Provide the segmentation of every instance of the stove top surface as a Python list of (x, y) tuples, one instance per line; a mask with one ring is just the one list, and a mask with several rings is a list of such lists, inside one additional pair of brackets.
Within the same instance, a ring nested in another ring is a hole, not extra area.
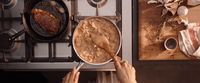
[[(0, 55), (0, 69), (23, 70), (53, 69), (60, 70), (72, 69), (74, 67), (78, 64), (80, 60), (77, 56), (73, 49), (71, 42), (71, 37), (75, 28), (80, 20), (82, 20), (87, 17), (92, 16), (103, 16), (108, 18), (115, 22), (116, 24), (119, 28), (122, 34), (123, 43), (122, 44), (121, 50), (119, 54), (122, 59), (125, 59), (132, 63), (132, 55), (131, 38), (132, 40), (131, 31), (131, 11), (127, 11), (127, 8), (131, 10), (131, 1), (127, 0), (123, 2), (120, 0), (67, 0), (63, 0), (69, 11), (69, 15), (70, 19), (69, 26), (68, 24), (69, 31), (66, 35), (66, 36), (57, 41), (49, 42), (43, 42), (37, 41), (30, 37), (26, 32), (21, 34), (21, 35), (14, 40), (12, 49), (7, 50), (5, 49), (1, 50)], [(4, 11), (1, 11), (0, 20), (0, 33), (7, 33), (12, 36), (16, 35), (18, 33), (24, 29), (21, 18), (21, 14), (24, 12), (24, 8), (26, 8), (26, 3), (30, 2), (28, 0), (17, 0), (17, 2), (16, 6), (10, 9), (4, 9)], [(92, 71), (110, 71), (115, 70), (112, 62), (109, 63), (104, 65), (97, 66), (86, 64), (81, 68), (81, 70)], [(1, 45), (1, 48), (3, 48), (3, 44)], [(4, 39), (0, 38), (3, 42)], [(7, 44), (11, 44), (8, 41)]]

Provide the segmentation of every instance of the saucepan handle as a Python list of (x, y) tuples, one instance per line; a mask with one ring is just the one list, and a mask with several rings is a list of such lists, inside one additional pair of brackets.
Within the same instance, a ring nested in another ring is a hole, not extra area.
[(77, 72), (84, 64), (84, 62), (79, 62), (77, 66), (76, 67)]

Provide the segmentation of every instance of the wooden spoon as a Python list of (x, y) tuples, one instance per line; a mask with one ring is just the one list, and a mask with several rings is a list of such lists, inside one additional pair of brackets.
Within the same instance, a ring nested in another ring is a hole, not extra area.
[(91, 33), (91, 38), (93, 43), (99, 47), (105, 50), (105, 51), (109, 53), (109, 54), (112, 58), (113, 59), (114, 59), (115, 53), (115, 52), (110, 49), (109, 45), (109, 41), (104, 34), (96, 33)]

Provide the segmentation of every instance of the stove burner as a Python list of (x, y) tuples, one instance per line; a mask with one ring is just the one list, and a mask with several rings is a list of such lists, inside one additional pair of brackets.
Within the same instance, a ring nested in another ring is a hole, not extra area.
[(21, 39), (21, 37), (20, 36), (12, 40), (11, 41), (11, 37), (17, 33), (19, 32), (15, 31), (17, 30), (11, 29), (8, 31), (0, 33), (0, 43), (1, 41), (0, 46), (0, 52), (11, 52), (17, 50), (17, 47), (18, 49), (21, 44), (14, 41), (17, 41)]
[(93, 7), (98, 8), (103, 7), (107, 2), (107, 0), (87, 0), (89, 4)]
[(17, 4), (17, 0), (0, 0), (0, 4), (3, 5), (4, 8), (7, 9), (12, 8)]
[(0, 49), (3, 50), (11, 49), (14, 45), (13, 41), (8, 40), (10, 39), (10, 35), (6, 33), (2, 33), (1, 35), (0, 33), (0, 39), (1, 41), (0, 45)]

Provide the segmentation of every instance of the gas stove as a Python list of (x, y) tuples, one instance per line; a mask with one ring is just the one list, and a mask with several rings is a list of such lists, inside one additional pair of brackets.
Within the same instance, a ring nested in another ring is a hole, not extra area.
[[(79, 22), (84, 19), (91, 16), (102, 16), (112, 20), (119, 28), (122, 34), (122, 45), (121, 50), (118, 55), (124, 60), (126, 60), (130, 63), (132, 63), (132, 20), (131, 16), (132, 0), (123, 0), (125, 1), (119, 0), (63, 0), (69, 11), (69, 18), (70, 16), (68, 27), (69, 31), (65, 35), (63, 38), (58, 40), (49, 42), (47, 41), (38, 41), (33, 38), (26, 33), (27, 32), (23, 33), (24, 27), (22, 21), (22, 15), (27, 4), (30, 0), (3, 0), (1, 5), (0, 26), (0, 40), (4, 41), (0, 43), (0, 49), (1, 47), (0, 54), (0, 69), (11, 70), (67, 70), (71, 69), (76, 66), (77, 66), (80, 61), (73, 49), (71, 41), (72, 35), (74, 30)], [(87, 71), (114, 71), (115, 69), (112, 61), (107, 64), (96, 66), (88, 64), (84, 64), (81, 69)], [(7, 3), (12, 2), (11, 6)], [(13, 39), (13, 42), (9, 41)], [(7, 4), (2, 4), (6, 2)]]

